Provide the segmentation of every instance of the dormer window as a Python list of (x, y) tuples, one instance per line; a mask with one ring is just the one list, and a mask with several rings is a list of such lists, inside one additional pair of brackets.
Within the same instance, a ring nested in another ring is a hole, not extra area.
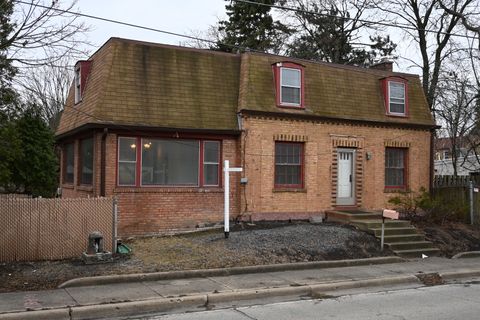
[(406, 79), (398, 77), (391, 77), (382, 79), (382, 85), (384, 93), (386, 113), (387, 115), (394, 116), (404, 117), (408, 116), (408, 82)]
[(81, 69), (80, 64), (76, 66), (75, 71), (74, 81), (75, 85), (75, 103), (79, 103), (82, 99), (81, 88)]
[(74, 81), (74, 98), (75, 104), (80, 103), (83, 99), (84, 92), (86, 87), (86, 83), (89, 75), (92, 61), (88, 60), (89, 61), (78, 61), (75, 66)]
[(282, 62), (274, 64), (274, 71), (276, 86), (276, 101), (278, 106), (283, 107), (304, 108), (304, 67), (298, 64), (289, 62)]
[(405, 84), (400, 82), (389, 81), (389, 113), (394, 114), (405, 115)]

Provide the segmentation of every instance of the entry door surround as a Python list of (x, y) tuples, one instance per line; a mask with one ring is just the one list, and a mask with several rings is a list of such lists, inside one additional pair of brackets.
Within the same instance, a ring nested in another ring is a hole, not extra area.
[(337, 148), (337, 166), (336, 201), (336, 205), (344, 206), (348, 206), (355, 205), (355, 168), (356, 150), (351, 148)]

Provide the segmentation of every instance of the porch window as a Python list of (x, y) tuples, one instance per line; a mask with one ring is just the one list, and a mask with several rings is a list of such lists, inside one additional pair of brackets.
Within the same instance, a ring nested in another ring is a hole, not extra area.
[(141, 173), (142, 181), (142, 185), (158, 185), (165, 186), (172, 185), (199, 186), (199, 168), (200, 148), (199, 141), (193, 140), (174, 140), (152, 139), (142, 139), (142, 169)]
[(303, 188), (303, 152), (304, 147), (303, 143), (275, 142), (275, 188)]
[(80, 170), (79, 174), (80, 178), (80, 184), (87, 185), (92, 185), (93, 181), (93, 151), (94, 153), (93, 146), (93, 138), (87, 138), (89, 139), (84, 139), (80, 141)]
[(220, 143), (217, 141), (203, 141), (203, 184), (206, 186), (219, 186), (219, 171), (220, 163), (219, 165), (220, 153)]
[(136, 178), (137, 156), (137, 139), (128, 137), (120, 137), (118, 141), (118, 184), (127, 186), (136, 184)]
[(66, 183), (73, 183), (74, 181), (74, 143), (69, 143), (65, 145), (64, 146), (63, 154), (64, 160), (64, 169), (63, 182)]
[(385, 188), (406, 188), (406, 169), (407, 149), (401, 148), (386, 148), (385, 153)]

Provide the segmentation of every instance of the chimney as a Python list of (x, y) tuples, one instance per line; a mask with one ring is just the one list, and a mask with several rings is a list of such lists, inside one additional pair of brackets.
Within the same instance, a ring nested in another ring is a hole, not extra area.
[(368, 68), (374, 69), (392, 72), (393, 70), (393, 61), (392, 61), (387, 58), (382, 58), (379, 62), (372, 65)]

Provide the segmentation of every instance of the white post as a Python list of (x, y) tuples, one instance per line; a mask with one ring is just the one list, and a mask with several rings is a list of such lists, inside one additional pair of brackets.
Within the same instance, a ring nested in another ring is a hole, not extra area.
[(229, 238), (229, 186), (230, 188), (229, 175), (230, 171), (229, 164), (229, 160), (225, 160), (224, 163), (224, 228), (225, 238)]

